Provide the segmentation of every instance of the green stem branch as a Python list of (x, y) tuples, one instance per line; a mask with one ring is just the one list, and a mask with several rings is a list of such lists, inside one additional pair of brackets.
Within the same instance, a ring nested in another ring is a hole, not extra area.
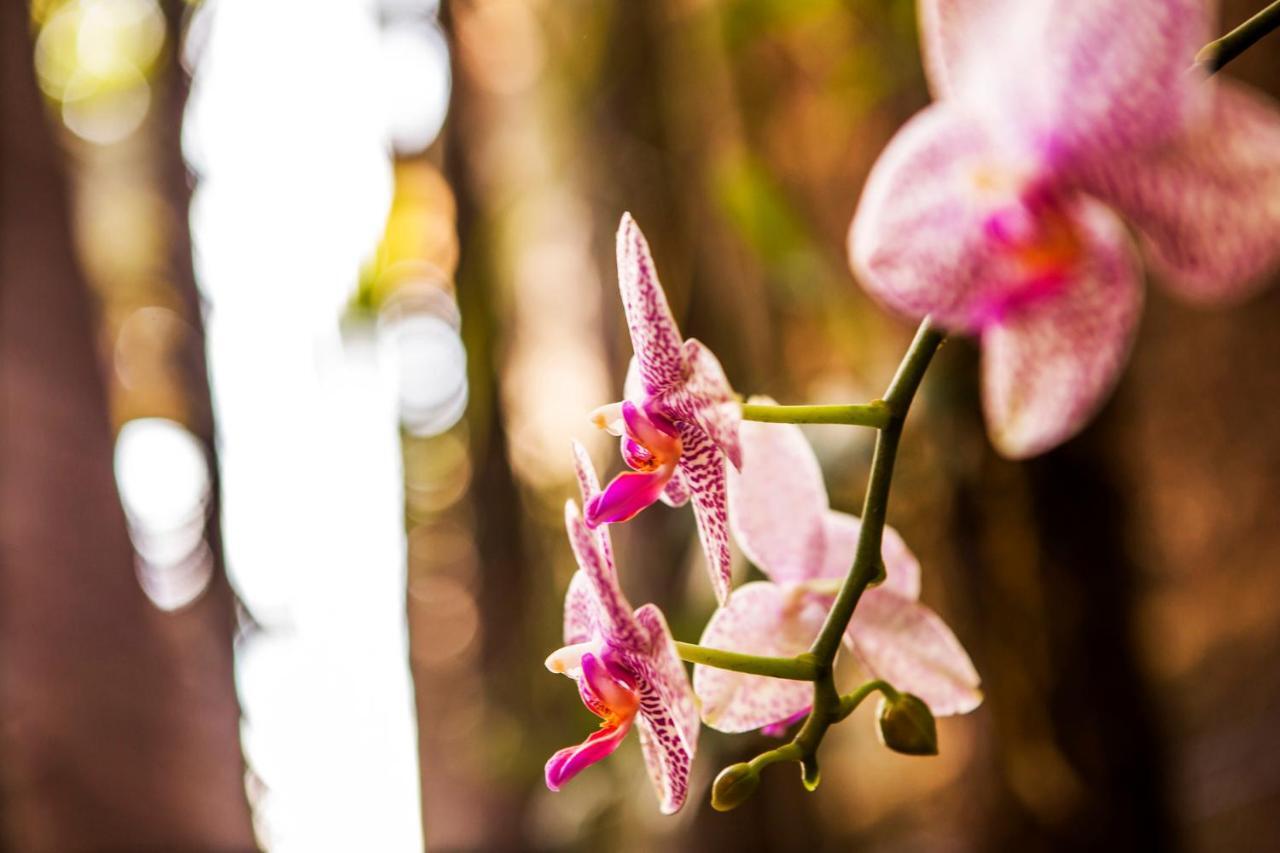
[(739, 672), (791, 680), (812, 681), (817, 677), (818, 668), (807, 655), (790, 658), (769, 657), (745, 654), (706, 647), (686, 642), (675, 641), (677, 652), (683, 661)]
[(746, 420), (776, 423), (857, 425), (882, 429), (892, 419), (889, 407), (882, 401), (874, 401), (868, 404), (851, 405), (776, 405), (742, 404), (742, 417)]
[(1210, 73), (1215, 73), (1252, 46), (1262, 38), (1280, 27), (1280, 0), (1276, 0), (1227, 34), (1203, 47), (1196, 56), (1196, 62), (1206, 67)]

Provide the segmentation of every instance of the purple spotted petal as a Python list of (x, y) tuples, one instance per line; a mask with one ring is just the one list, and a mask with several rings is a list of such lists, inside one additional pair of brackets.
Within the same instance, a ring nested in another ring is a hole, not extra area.
[(582, 744), (560, 750), (551, 757), (545, 767), (545, 777), (548, 788), (553, 791), (559, 791), (564, 784), (588, 766), (599, 761), (613, 753), (621, 743), (631, 726), (631, 719), (624, 719), (616, 725), (602, 727), (593, 732)]
[(600, 610), (594, 617), (604, 640), (613, 645), (628, 649), (642, 648), (646, 642), (644, 633), (635, 620), (631, 607), (622, 592), (613, 566), (606, 561), (600, 551), (597, 538), (582, 519), (574, 502), (567, 501), (565, 511), (565, 518), (571, 546), (578, 564), (590, 583)]
[(847, 638), (863, 665), (875, 676), (887, 681), (897, 689), (918, 695), (939, 716), (968, 713), (981, 703), (980, 679), (967, 654), (947, 625), (930, 609), (883, 588), (873, 588), (864, 593), (848, 629)]
[(1122, 224), (1101, 205), (1084, 199), (1070, 213), (1086, 250), (1073, 282), (1059, 296), (1014, 313), (987, 328), (982, 335), (983, 405), (992, 442), (1000, 452), (1015, 459), (1033, 456), (1061, 443), (1081, 429), (1107, 398), (1125, 363), (1141, 309), (1142, 289), (1131, 244)]
[[(727, 604), (713, 615), (699, 642), (702, 646), (759, 655), (787, 657), (806, 651), (821, 629), (830, 598), (805, 593), (796, 586), (753, 581), (736, 589)], [(724, 732), (741, 732), (760, 728), (785, 719), (810, 706), (814, 697), (811, 683), (769, 678), (699, 665), (694, 668), (694, 689), (701, 702), (702, 719), (708, 725)]]
[(980, 110), (1009, 133), (1036, 140), (1065, 165), (1159, 143), (1177, 135), (1202, 106), (1198, 89), (1204, 73), (1189, 69), (1197, 49), (1210, 38), (1208, 5), (1202, 0), (1073, 0), (922, 0), (920, 14), (926, 65), (935, 93)]
[(683, 351), (689, 372), (686, 383), (663, 396), (663, 404), (675, 418), (693, 422), (703, 429), (736, 468), (741, 468), (742, 458), (739, 435), (741, 408), (718, 360), (705, 346), (695, 339), (684, 342)]
[[(575, 439), (572, 443), (576, 476), (578, 481), (584, 507), (589, 507), (601, 491), (596, 471), (590, 457), (585, 448)], [(601, 524), (595, 530), (598, 546), (607, 566), (616, 574), (611, 538), (607, 525)]]
[(686, 504), (691, 498), (691, 492), (678, 466), (659, 497), (667, 505), (673, 507), (680, 507)]
[[(744, 422), (741, 427), (743, 462), (741, 472), (729, 470), (730, 521), (735, 537), (746, 556), (775, 582), (802, 581), (818, 576), (824, 565), (827, 552), (824, 518), (828, 510), (828, 497), (817, 458), (800, 428), (796, 425)], [(840, 559), (845, 565), (835, 576), (844, 575), (853, 552), (849, 549)]]
[(967, 112), (945, 101), (925, 108), (900, 129), (871, 170), (849, 234), (850, 262), (866, 290), (894, 310), (916, 319), (930, 313), (943, 326), (961, 331), (977, 328), (984, 305), (1007, 286), (1000, 272), (1001, 246), (991, 239), (987, 224), (996, 214), (1018, 204), (1027, 180), (1040, 166), (1030, 152), (1022, 151)]
[(1280, 108), (1273, 100), (1236, 82), (1215, 80), (1212, 120), (1204, 123), (1175, 144), (1100, 161), (1080, 179), (1087, 189), (1118, 208), (1140, 231), (1148, 254), (1173, 289), (1199, 302), (1245, 297), (1266, 281), (1262, 275), (1280, 259)]
[(643, 755), (663, 813), (674, 813), (682, 806), (688, 794), (689, 774), (696, 748), (699, 726), (696, 702), (683, 662), (679, 658), (664, 616), (654, 605), (648, 604), (636, 611), (635, 618), (648, 634), (651, 645), (647, 656), (631, 659), (637, 675), (641, 701), (637, 723)]
[(617, 234), (617, 259), (620, 290), (643, 386), (648, 395), (659, 395), (684, 379), (684, 364), (681, 338), (657, 275), (647, 242), (631, 215), (627, 212), (622, 218)]
[[(908, 601), (915, 601), (920, 595), (921, 569), (917, 559), (894, 528), (887, 525), (883, 528), (881, 552), (887, 578), (876, 588), (890, 591)], [(824, 517), (828, 549), (825, 562), (819, 578), (842, 578), (847, 574), (853, 561), (861, 528), (861, 521), (858, 517), (829, 509)]]
[(601, 609), (590, 580), (584, 572), (578, 570), (572, 578), (565, 597), (563, 627), (564, 641), (567, 646), (589, 642), (599, 634), (601, 629), (596, 617)]
[(722, 604), (727, 600), (732, 585), (731, 562), (727, 524), (726, 465), (724, 456), (699, 427), (683, 422), (678, 424), (683, 444), (683, 450), (678, 463), (678, 468), (690, 493), (701, 544), (707, 559), (707, 567), (718, 601)]

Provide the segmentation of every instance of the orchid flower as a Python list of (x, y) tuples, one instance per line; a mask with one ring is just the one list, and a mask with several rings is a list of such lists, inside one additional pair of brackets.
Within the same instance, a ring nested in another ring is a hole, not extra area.
[(1236, 299), (1251, 293), (1280, 255), (1280, 113), (1268, 98), (1234, 81), (1210, 80), (1191, 60), (1210, 34), (1209, 3), (1194, 0), (920, 0), (920, 15), (927, 72), (937, 100), (902, 127), (872, 170), (849, 235), (850, 261), (869, 292), (892, 308), (912, 316), (930, 315), (943, 327), (981, 339), (983, 408), (993, 443), (1005, 455), (1021, 458), (1045, 451), (1077, 433), (1108, 397), (1128, 354), (1143, 302), (1139, 266), (1121, 217), (1137, 230), (1150, 264), (1173, 291), (1199, 303)]
[[(731, 527), (743, 551), (771, 579), (741, 585), (706, 626), (700, 645), (774, 657), (791, 657), (807, 650), (819, 632), (835, 596), (837, 585), (850, 568), (860, 532), (860, 519), (831, 509), (818, 461), (799, 426), (748, 422), (742, 425), (744, 468), (730, 476)], [(888, 681), (895, 689), (919, 696), (937, 716), (965, 713), (980, 705), (979, 678), (967, 654), (941, 618), (920, 603), (920, 565), (895, 530), (885, 526), (882, 553), (887, 579), (863, 594), (844, 637), (845, 644), (871, 676)], [(763, 727), (766, 734), (776, 733), (805, 714), (813, 699), (811, 683), (780, 680), (698, 665), (694, 671), (694, 688), (702, 704), (702, 720), (720, 731), (739, 732)]]
[(741, 464), (738, 436), (741, 408), (717, 358), (697, 339), (682, 340), (669, 308), (645, 238), (629, 214), (624, 214), (617, 234), (617, 258), (620, 289), (635, 354), (628, 373), (624, 401), (599, 408), (592, 417), (596, 425), (622, 437), (622, 456), (631, 470), (616, 477), (601, 494), (585, 504), (587, 525), (626, 521), (659, 499), (674, 507), (691, 501), (714, 589), (721, 604), (727, 599), (731, 582), (727, 524), (726, 459), (736, 467)]
[[(644, 758), (663, 813), (677, 812), (687, 797), (690, 766), (694, 755), (699, 727), (694, 695), (662, 612), (650, 603), (634, 611), (619, 586), (607, 528), (589, 529), (573, 501), (567, 502), (565, 513), (570, 542), (580, 569), (570, 583), (565, 603), (564, 636), (566, 645), (547, 658), (547, 669), (575, 679), (584, 705), (603, 720), (601, 727), (581, 744), (558, 751), (546, 764), (546, 785), (554, 791), (591, 764), (605, 758), (617, 748), (633, 725), (638, 729)], [(575, 444), (575, 458), (584, 500), (588, 503), (600, 494), (595, 472), (583, 449)]]

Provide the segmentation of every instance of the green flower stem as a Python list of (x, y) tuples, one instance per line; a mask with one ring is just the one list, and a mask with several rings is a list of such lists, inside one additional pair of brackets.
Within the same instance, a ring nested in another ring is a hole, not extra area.
[(677, 652), (683, 661), (739, 672), (791, 680), (812, 681), (817, 677), (818, 667), (808, 654), (790, 658), (767, 657), (745, 654), (701, 646), (696, 644), (675, 641)]
[(946, 336), (926, 318), (920, 325), (914, 339), (890, 384), (884, 400), (891, 413), (890, 422), (879, 432), (863, 507), (861, 531), (852, 567), (843, 583), (821, 631), (810, 650), (820, 667), (829, 670), (860, 596), (866, 587), (879, 573), (882, 538), (895, 459), (904, 422), (916, 392), (934, 355)]
[(775, 423), (856, 425), (882, 429), (891, 421), (891, 412), (886, 402), (877, 400), (867, 404), (855, 405), (770, 405), (742, 404), (742, 417), (746, 420)]
[(1280, 27), (1280, 0), (1277, 0), (1225, 35), (1202, 48), (1197, 54), (1196, 62), (1206, 67), (1210, 73), (1218, 71), (1265, 36)]
[(880, 692), (886, 699), (893, 701), (897, 699), (899, 694), (891, 685), (882, 680), (874, 680), (864, 684), (852, 693), (840, 697), (839, 706), (834, 722), (840, 722), (852, 713), (861, 703), (865, 699), (874, 692)]

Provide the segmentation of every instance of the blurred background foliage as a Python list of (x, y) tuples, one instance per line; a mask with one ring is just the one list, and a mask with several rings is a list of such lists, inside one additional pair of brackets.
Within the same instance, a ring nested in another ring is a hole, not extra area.
[[(726, 815), (711, 811), (705, 791), (717, 770), (767, 747), (764, 737), (702, 734), (691, 801), (674, 819), (658, 815), (635, 741), (554, 795), (542, 784), (543, 761), (595, 725), (568, 682), (545, 671), (542, 659), (560, 644), (560, 601), (573, 569), (560, 509), (574, 495), (569, 438), (586, 441), (604, 477), (621, 467), (613, 442), (592, 428), (586, 413), (619, 397), (630, 349), (616, 287), (612, 232), (625, 209), (644, 227), (681, 329), (717, 352), (737, 390), (789, 403), (862, 401), (880, 395), (912, 331), (865, 298), (845, 264), (845, 236), (866, 172), (895, 130), (927, 101), (912, 0), (658, 0), (636, 4), (569, 0), (450, 0), (437, 13), (450, 50), (452, 93), (442, 134), (388, 134), (386, 215), (323, 321), (341, 330), (347, 356), (371, 339), (390, 351), (403, 480), (408, 620), (426, 845), (441, 850), (890, 850), (1267, 849), (1280, 841), (1280, 536), (1275, 507), (1280, 490), (1280, 291), (1220, 312), (1193, 311), (1152, 290), (1131, 369), (1104, 415), (1076, 441), (1026, 465), (998, 459), (987, 444), (976, 405), (976, 350), (962, 339), (946, 344), (907, 429), (889, 516), (924, 563), (924, 599), (952, 624), (983, 676), (987, 700), (974, 715), (939, 721), (941, 756), (909, 759), (881, 748), (865, 708), (833, 732), (822, 749), (823, 786), (808, 796), (788, 768), (773, 768), (748, 806)], [(202, 309), (191, 266), (190, 189), (178, 143), (187, 82), (178, 44), (207, 36), (186, 4), (133, 0), (45, 0), (30, 7), (33, 66), (46, 110), (58, 119), (72, 201), (67, 228), (98, 309), (97, 346), (113, 428), (160, 417), (195, 436), (201, 459), (214, 459), (216, 409), (206, 383)], [(713, 608), (689, 512), (656, 507), (614, 531), (623, 583), (632, 601), (660, 604), (679, 639), (696, 640)], [(139, 647), (199, 634), (212, 650), (229, 641), (232, 606), (219, 536), (217, 467), (191, 499), (198, 533), (176, 559), (182, 573), (137, 574), (152, 604), (186, 622), (160, 622)], [(246, 822), (227, 666), (207, 675), (216, 710), (171, 710), (173, 730), (214, 713), (222, 725), (194, 779), (215, 763), (222, 826)], [(824, 426), (810, 430), (836, 508), (858, 511), (871, 447), (869, 431)], [(14, 849), (80, 849), (73, 843), (9, 805), (4, 824)], [(1280, 49), (1265, 41), (1226, 72), (1280, 94)], [(379, 23), (436, 31), (436, 14), (393, 1), (369, 5)], [(249, 831), (206, 831), (193, 819), (190, 835), (240, 845)], [(242, 648), (257, 614), (237, 581)], [(1223, 25), (1244, 19), (1256, 3), (1230, 0)], [(249, 749), (249, 801), (262, 795)], [(273, 45), (277, 62), (292, 62), (293, 41)], [(294, 10), (298, 38), (308, 35), (305, 4)], [(16, 734), (5, 748), (35, 768)], [(5, 787), (11, 803), (26, 782), (11, 773)], [(128, 529), (145, 557), (147, 531)], [(756, 572), (739, 559), (739, 583)], [(360, 448), (334, 444), (332, 459)]]

